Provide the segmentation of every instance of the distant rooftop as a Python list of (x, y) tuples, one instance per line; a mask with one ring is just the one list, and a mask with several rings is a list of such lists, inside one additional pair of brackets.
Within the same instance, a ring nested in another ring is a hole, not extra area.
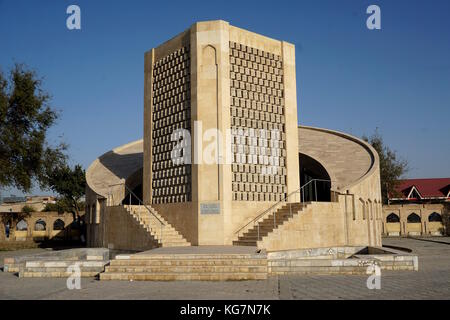
[(2, 203), (15, 203), (24, 202), (26, 201), (26, 197), (20, 197), (13, 195), (12, 195), (8, 197), (3, 197), (2, 199)]
[(398, 195), (390, 195), (390, 200), (410, 200), (433, 199), (437, 199), (450, 200), (450, 178), (432, 178), (430, 179), (408, 179), (400, 181), (400, 182), (396, 189)]
[(31, 202), (35, 201), (39, 202), (54, 201), (56, 197), (52, 196), (43, 196), (39, 195), (23, 196), (10, 195), (9, 197), (2, 197), (1, 200), (0, 205), (1, 203), (10, 204), (26, 202)]

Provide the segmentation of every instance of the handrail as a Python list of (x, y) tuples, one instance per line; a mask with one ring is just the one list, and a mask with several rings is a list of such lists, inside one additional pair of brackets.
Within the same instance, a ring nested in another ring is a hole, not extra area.
[(235, 232), (235, 234), (239, 234), (240, 231), (244, 229), (252, 223), (258, 220), (268, 212), (270, 211), (282, 202), (283, 202), (289, 197), (293, 194), (294, 194), (300, 191), (300, 188), (296, 190), (288, 195), (284, 198), (273, 205), (267, 209), (266, 209), (260, 214), (252, 220)]
[[(109, 187), (124, 185), (126, 190), (130, 193), (130, 203), (131, 201), (131, 195), (132, 195), (138, 200), (139, 204), (140, 205), (144, 206), (151, 215), (155, 217), (162, 226), (166, 226), (165, 225), (154, 213), (130, 188), (124, 183), (119, 183), (117, 184), (109, 185)], [(131, 207), (131, 202), (130, 205)]]
[[(298, 193), (300, 194), (300, 198), (302, 198), (304, 203), (304, 192), (302, 193), (303, 192), (305, 187), (306, 187), (314, 182), (315, 186), (315, 192), (316, 202), (317, 200), (317, 182), (329, 182), (330, 184), (334, 181), (329, 180), (319, 179), (313, 179), (308, 182), (304, 185), (302, 186), (298, 189), (292, 192), (282, 199), (267, 209), (266, 209), (252, 220), (242, 227), (235, 232), (238, 236), (240, 232), (245, 229), (251, 224), (253, 223), (255, 225), (258, 221), (259, 220), (269, 212), (271, 212), (278, 206), (282, 203), (284, 203), (293, 195)], [(258, 225), (258, 239), (259, 237), (259, 223)], [(274, 216), (274, 227), (275, 225), (275, 214)]]

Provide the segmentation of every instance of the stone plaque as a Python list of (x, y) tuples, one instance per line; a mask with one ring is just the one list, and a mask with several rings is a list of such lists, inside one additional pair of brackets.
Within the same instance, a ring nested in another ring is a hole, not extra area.
[(220, 214), (220, 203), (201, 203), (200, 206), (200, 213), (203, 214)]

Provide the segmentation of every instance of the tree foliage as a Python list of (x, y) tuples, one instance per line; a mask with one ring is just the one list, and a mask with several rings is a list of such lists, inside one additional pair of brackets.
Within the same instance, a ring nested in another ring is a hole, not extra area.
[(80, 200), (85, 193), (86, 181), (85, 176), (85, 172), (80, 165), (76, 165), (73, 169), (66, 165), (55, 167), (51, 172), (48, 173), (47, 181), (48, 185), (54, 192), (58, 193), (61, 197), (58, 201), (58, 205), (68, 211), (74, 211), (78, 216), (82, 206)]
[[(60, 198), (62, 199), (57, 199), (56, 203), (47, 203), (45, 207), (42, 210), (42, 212), (57, 212), (61, 214), (67, 212), (69, 212), (76, 213), (73, 204), (72, 204), (64, 198)], [(80, 209), (85, 207), (85, 203), (83, 201), (79, 201), (76, 206)]]
[(70, 211), (68, 207), (64, 205), (58, 200), (56, 203), (47, 203), (43, 209), (42, 208), (42, 212), (56, 212), (61, 213), (68, 212)]
[(21, 212), (28, 215), (34, 212), (36, 212), (35, 208), (34, 207), (29, 205), (25, 205), (24, 207), (23, 205)]
[(41, 187), (45, 187), (47, 181), (46, 176), (55, 166), (62, 165), (66, 159), (64, 152), (67, 147), (63, 144), (53, 147), (48, 144), (46, 137), (48, 129), (54, 124), (58, 116), (56, 112), (49, 105), (50, 96), (42, 88), (42, 81), (38, 79), (34, 71), (26, 69), (23, 65), (17, 64), (11, 70), (8, 79), (0, 71), (0, 187), (15, 187), (25, 192), (30, 190), (34, 181), (40, 182)]
[(383, 203), (388, 203), (388, 193), (396, 196), (396, 186), (398, 185), (399, 181), (408, 170), (408, 163), (405, 159), (400, 159), (395, 152), (385, 145), (383, 139), (377, 129), (374, 134), (369, 137), (363, 135), (363, 140), (369, 143), (378, 153), (380, 161), (380, 168), (381, 188)]

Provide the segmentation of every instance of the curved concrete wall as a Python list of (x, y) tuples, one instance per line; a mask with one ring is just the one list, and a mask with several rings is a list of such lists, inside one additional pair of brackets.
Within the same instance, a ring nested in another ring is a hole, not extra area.
[[(344, 133), (320, 128), (301, 126), (298, 128), (299, 152), (307, 155), (319, 162), (326, 170), (333, 182), (332, 187), (334, 198), (338, 205), (334, 204), (329, 209), (329, 213), (341, 215), (342, 228), (336, 230), (340, 237), (326, 238), (332, 242), (337, 238), (342, 239), (342, 245), (381, 245), (382, 216), (381, 195), (378, 154), (370, 145), (359, 139)], [(105, 202), (99, 203), (99, 199), (108, 199), (108, 206), (119, 206), (126, 193), (123, 185), (110, 186), (123, 183), (133, 187), (142, 181), (143, 155), (143, 140), (138, 140), (115, 149), (106, 153), (94, 161), (87, 171), (86, 175), (88, 187), (86, 193), (87, 215), (87, 222), (99, 224), (99, 217), (105, 209)], [(326, 206), (322, 205), (320, 210), (324, 212)], [(92, 230), (92, 237), (99, 232)], [(328, 224), (325, 220), (320, 223)]]
[(303, 126), (298, 127), (299, 145), (299, 151), (313, 158), (323, 165), (333, 181), (333, 185), (336, 189), (343, 190), (353, 185), (366, 178), (376, 169), (379, 164), (378, 156), (376, 152), (370, 145), (363, 141), (347, 134), (326, 129)]
[(143, 140), (141, 139), (116, 148), (104, 154), (93, 162), (86, 172), (86, 179), (89, 190), (92, 196), (96, 196), (102, 198), (108, 198), (109, 194), (112, 201), (111, 205), (119, 205), (125, 194), (124, 186), (119, 184), (127, 182), (130, 187), (136, 186), (137, 172), (143, 168)]
[(345, 237), (347, 245), (381, 245), (382, 215), (382, 204), (380, 178), (379, 157), (375, 149), (363, 140), (341, 132), (313, 127), (299, 126), (299, 151), (313, 158), (322, 164), (333, 180), (332, 189), (335, 193), (336, 199), (341, 205), (344, 215), (344, 229)]
[(142, 178), (143, 156), (143, 140), (141, 139), (116, 148), (104, 154), (95, 160), (86, 171), (86, 179), (87, 183), (86, 192), (86, 212), (85, 219), (87, 223), (87, 237), (88, 245), (93, 247), (109, 245), (105, 236), (108, 232), (124, 233), (120, 230), (113, 231), (114, 224), (107, 223), (108, 219), (115, 212), (112, 210), (107, 210), (107, 206), (118, 206), (126, 195), (124, 184), (125, 183), (132, 188), (141, 182)]

